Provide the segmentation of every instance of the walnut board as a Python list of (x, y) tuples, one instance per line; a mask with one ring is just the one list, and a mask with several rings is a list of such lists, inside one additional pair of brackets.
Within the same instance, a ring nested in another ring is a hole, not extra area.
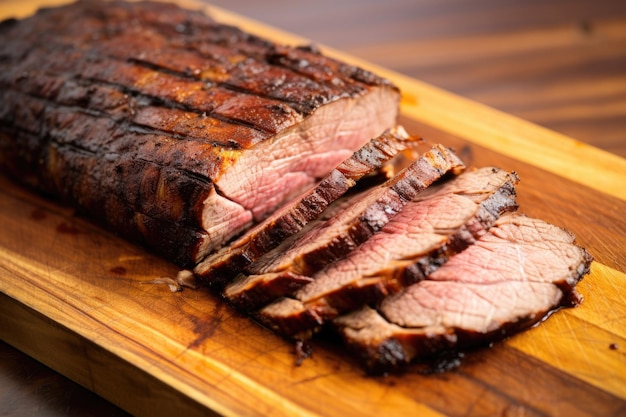
[[(526, 416), (626, 416), (626, 160), (516, 118), (324, 47), (326, 53), (365, 67), (391, 79), (403, 90), (401, 123), (412, 133), (421, 134), (426, 140), (453, 146), (470, 166), (493, 165), (518, 172), (522, 180), (518, 188), (520, 211), (570, 229), (595, 258), (591, 272), (578, 287), (585, 300), (578, 308), (560, 310), (538, 326), (489, 348), (467, 353), (459, 367), (443, 374), (424, 375), (411, 366), (404, 374), (381, 377), (367, 377), (352, 358), (324, 342), (313, 343), (314, 356), (296, 367), (293, 346), (235, 311), (207, 291), (186, 289), (173, 294), (167, 286), (149, 283), (156, 278), (176, 275), (177, 267), (117, 237), (72, 210), (41, 198), (0, 176), (0, 338), (135, 415), (224, 415), (301, 416), (394, 415), (447, 416), (473, 415)], [(186, 7), (202, 8), (217, 19), (283, 43), (301, 43), (305, 40), (216, 8), (185, 2)], [(62, 3), (30, 0), (0, 2), (0, 18), (29, 15), (40, 5)]]

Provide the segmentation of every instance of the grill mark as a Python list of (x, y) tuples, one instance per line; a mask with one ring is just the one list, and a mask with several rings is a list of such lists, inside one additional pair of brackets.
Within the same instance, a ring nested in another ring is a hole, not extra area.
[[(0, 119), (0, 126), (3, 126), (2, 131), (19, 135), (28, 134), (34, 138), (38, 138), (39, 144), (38, 148), (43, 149), (50, 146), (56, 144), (62, 147), (70, 147), (76, 150), (89, 155), (94, 158), (106, 157), (109, 158), (113, 155), (122, 156), (122, 153), (112, 150), (111, 147), (102, 147), (95, 149), (90, 149), (81, 143), (80, 137), (67, 135), (68, 131), (64, 129), (64, 133), (61, 137), (55, 134), (56, 127), (52, 124), (46, 123), (47, 118), (44, 114), (40, 119), (40, 123), (36, 129), (32, 129), (27, 126), (18, 123), (10, 117), (6, 119)], [(102, 120), (115, 122), (112, 131), (126, 131), (132, 133), (136, 133), (141, 136), (150, 136), (160, 132), (153, 129), (145, 129), (140, 127), (134, 126), (129, 127), (126, 120), (117, 121), (111, 118), (107, 114), (88, 109), (80, 108), (69, 106), (53, 106), (43, 111), (49, 116), (50, 113), (60, 109), (70, 114), (76, 113)], [(172, 168), (184, 173), (198, 181), (209, 184), (213, 181), (206, 175), (186, 169), (180, 169), (167, 164), (137, 156), (135, 159), (157, 165), (161, 168)], [(182, 137), (174, 135), (162, 135), (166, 138), (187, 139)], [(127, 134), (126, 140), (130, 141)]]
[[(194, 107), (183, 102), (146, 93), (144, 89), (92, 76), (83, 76), (74, 72), (69, 72), (70, 68), (67, 60), (62, 60), (60, 66), (54, 71), (42, 71), (35, 75), (42, 75), (57, 78), (61, 81), (74, 81), (85, 87), (98, 88), (102, 86), (115, 87), (118, 91), (133, 97), (140, 101), (147, 100), (146, 105), (154, 105), (159, 106), (166, 110), (176, 109), (193, 113), (199, 116), (208, 117), (229, 124), (249, 128), (269, 136), (276, 133), (275, 129), (266, 128), (248, 121), (223, 115), (210, 109)], [(255, 93), (245, 89), (225, 83), (220, 83), (204, 89), (207, 93), (223, 91), (237, 92), (245, 96), (260, 98), (267, 101), (265, 108), (272, 110), (276, 117), (287, 115), (281, 108), (280, 103), (284, 103), (301, 115), (311, 111), (312, 107), (303, 106), (290, 101)], [(33, 71), (16, 71), (13, 68), (13, 72), (20, 72), (13, 78), (18, 81), (26, 78), (33, 77)], [(18, 91), (24, 91), (15, 89), (14, 84), (9, 78), (3, 84), (9, 88)], [(173, 73), (181, 82), (189, 79), (184, 77), (179, 73)], [(172, 75), (165, 71), (155, 71), (156, 76), (163, 74)], [(90, 63), (85, 60), (78, 63), (88, 67)], [(161, 67), (149, 65), (145, 68), (153, 70)], [(23, 89), (35, 89), (29, 83)], [(236, 99), (239, 97), (233, 96), (227, 99)], [(35, 97), (46, 98), (40, 94)], [(123, 65), (124, 61), (115, 61)], [(101, 74), (103, 78), (106, 71)], [(272, 102), (278, 103), (272, 106)], [(193, 80), (204, 82), (198, 79)], [(11, 69), (7, 73), (11, 73)]]
[[(146, 61), (131, 58), (126, 60), (126, 62), (133, 63), (144, 68), (149, 69), (161, 74), (165, 74), (177, 77), (181, 79), (205, 82), (206, 87), (206, 91), (223, 89), (224, 90), (262, 99), (270, 100), (285, 104), (298, 113), (303, 116), (310, 114), (315, 108), (314, 106), (307, 106), (297, 100), (290, 100), (283, 97), (256, 92), (227, 82), (217, 82), (199, 77), (195, 77), (189, 73), (174, 71), (165, 67)], [(231, 123), (244, 125), (256, 129), (265, 133), (275, 133), (250, 123), (246, 123), (240, 120), (226, 117), (212, 112), (207, 112), (207, 115)], [(162, 100), (167, 104), (174, 103), (184, 106), (183, 108), (189, 111), (195, 111), (200, 114), (205, 112), (175, 101)], [(123, 86), (122, 84), (110, 83), (112, 85), (118, 85)], [(93, 78), (94, 81), (103, 81)], [(157, 96), (145, 95), (149, 97), (155, 97)], [(126, 89), (131, 87), (124, 86)], [(139, 92), (141, 90), (134, 90)]]
[[(30, 153), (25, 154), (28, 158), (20, 162), (29, 165), (46, 156), (52, 147), (63, 153), (72, 152), (95, 160), (102, 158), (109, 160), (121, 160), (123, 156), (129, 156), (112, 150), (110, 146), (91, 149), (81, 144), (79, 136), (68, 136), (65, 130), (61, 136), (56, 131), (54, 123), (50, 125), (46, 124), (47, 117), (40, 117), (40, 123), (38, 129), (32, 129), (15, 122), (10, 116), (4, 120), (0, 120), (1, 131), (11, 135), (22, 136), (28, 135), (35, 146)], [(103, 113), (70, 106), (63, 107), (57, 106), (51, 109), (47, 109), (48, 114), (59, 109), (66, 111), (70, 114), (77, 113), (107, 121), (115, 122), (113, 130), (119, 130), (134, 133), (138, 133), (143, 136), (152, 134), (153, 130), (134, 126), (129, 129), (127, 120), (115, 121)], [(208, 187), (213, 182), (208, 176), (183, 168), (172, 167), (166, 163), (142, 157), (136, 154), (131, 159), (156, 166), (158, 170), (170, 169), (180, 173), (191, 180), (201, 183)], [(153, 217), (148, 213), (129, 206), (135, 211)], [(220, 196), (234, 202), (227, 196), (216, 190)], [(49, 183), (46, 191), (52, 192)]]
[[(3, 83), (0, 83), (1, 87), (7, 90), (13, 91), (28, 98), (43, 101), (48, 109), (59, 110), (65, 110), (69, 112), (76, 112), (96, 118), (108, 119), (126, 125), (126, 129), (132, 133), (161, 135), (168, 138), (176, 139), (182, 141), (192, 141), (211, 145), (227, 149), (241, 149), (241, 145), (231, 140), (222, 142), (213, 140), (209, 140), (205, 137), (200, 136), (186, 135), (137, 123), (125, 118), (116, 118), (114, 114), (98, 108), (63, 104), (43, 96), (21, 91)], [(256, 131), (269, 134), (269, 131), (259, 129), (254, 126), (244, 123), (231, 121), (227, 118), (223, 117), (214, 117), (213, 119), (226, 123), (253, 129)], [(188, 110), (185, 106), (179, 105), (175, 107), (179, 110), (193, 112)], [(150, 96), (138, 94), (136, 98), (150, 98)], [(85, 86), (93, 86), (93, 84), (85, 84)], [(169, 110), (168, 106), (162, 108)], [(199, 113), (197, 117), (203, 117)], [(118, 91), (124, 93), (123, 89)]]
[[(208, 186), (216, 186), (208, 177), (186, 169), (177, 168), (152, 160), (141, 157), (137, 157), (132, 159), (138, 161), (148, 164), (154, 165), (161, 169), (170, 169), (184, 174), (195, 181), (202, 183)], [(68, 149), (72, 152), (75, 152), (93, 158), (99, 159), (102, 155), (78, 144), (72, 143), (59, 142), (56, 137), (51, 137), (50, 144), (58, 145), (60, 149), (64, 148)], [(116, 159), (120, 159), (126, 155), (118, 152), (107, 152), (106, 156), (108, 160)], [(227, 196), (221, 193), (217, 193), (224, 197), (228, 198)]]
[[(263, 60), (264, 64), (271, 65), (271, 60), (281, 64), (280, 60), (271, 59), (271, 56), (266, 56), (273, 47), (270, 43), (261, 41), (255, 37), (246, 36), (240, 31), (231, 28), (225, 31), (231, 35), (236, 34), (237, 42), (241, 43), (243, 40), (243, 46), (250, 46), (251, 41), (261, 52), (266, 54), (253, 54), (241, 47), (236, 49), (236, 51), (227, 56), (229, 50), (221, 51), (226, 54), (226, 58), (231, 57), (243, 52), (249, 58), (254, 56), (259, 60)], [(261, 94), (257, 91), (250, 90), (229, 82), (219, 82), (215, 86), (242, 93), (261, 97), (266, 99), (269, 98), (287, 103), (291, 108), (301, 114), (305, 114), (310, 113), (313, 109), (328, 100), (324, 98), (321, 102), (315, 103), (315, 97), (313, 104), (306, 105), (296, 104), (291, 100), (276, 94)], [(168, 48), (168, 50), (175, 52), (178, 50), (189, 50), (206, 59), (211, 58), (212, 62), (218, 64), (218, 69), (226, 70), (233, 69), (224, 64), (224, 59), (220, 60), (204, 53), (196, 47), (189, 47), (189, 44), (199, 43), (202, 40), (207, 40), (205, 36), (203, 39), (181, 37), (181, 39), (176, 39), (168, 44), (175, 44), (179, 43), (183, 46), (179, 48)], [(171, 70), (155, 63), (131, 57), (125, 61), (149, 68), (160, 74), (170, 74), (185, 79), (197, 80), (202, 78), (193, 76), (193, 72), (187, 71), (183, 72)], [(240, 125), (258, 130), (264, 133), (275, 133), (270, 130), (242, 120), (228, 117), (209, 112), (208, 115), (226, 123), (230, 123)], [(59, 49), (68, 54), (78, 50), (77, 44), (80, 40), (84, 40), (85, 36), (81, 39), (73, 39), (73, 42), (65, 44), (63, 42), (54, 45), (55, 49)], [(105, 46), (101, 48), (96, 47), (92, 53), (86, 55), (94, 57), (103, 58), (101, 57), (120, 59), (114, 54), (101, 54), (108, 48)], [(303, 76), (307, 79), (319, 83), (319, 79), (306, 72), (300, 71), (293, 71), (292, 66), (278, 65), (282, 68), (284, 68), (289, 72)], [(121, 29), (111, 26), (102, 26), (99, 33), (103, 31), (108, 32), (114, 32), (114, 38)], [(160, 102), (161, 105), (165, 104), (171, 107), (182, 108), (178, 105), (175, 105), (176, 101), (162, 99)], [(118, 38), (118, 42), (108, 46), (115, 52), (120, 50), (119, 39)], [(183, 106), (184, 110), (196, 111), (200, 114), (207, 114), (206, 110), (201, 112), (194, 108), (187, 106)], [(225, 30), (219, 25), (208, 25), (218, 29), (213, 32), (223, 34)], [(215, 44), (226, 38), (218, 36), (218, 38), (209, 39)], [(116, 84), (128, 91), (141, 91), (130, 87)], [(162, 36), (158, 36), (158, 45), (166, 44)], [(147, 25), (140, 33), (147, 33), (151, 25)], [(143, 97), (149, 97), (154, 102), (155, 96), (145, 95)], [(49, 51), (50, 45), (46, 42), (45, 49)], [(75, 27), (69, 29), (69, 33), (76, 31)], [(312, 51), (309, 49), (300, 49), (301, 52)], [(101, 14), (99, 17), (101, 20), (107, 17)], [(129, 51), (123, 50), (124, 58)], [(82, 61), (82, 65), (88, 65), (89, 62)], [(342, 68), (346, 67), (345, 65), (335, 64)], [(319, 58), (325, 62), (330, 62), (326, 59)], [(319, 90), (319, 88), (315, 88), (311, 91)], [(181, 31), (176, 28), (176, 33)], [(92, 33), (91, 37), (93, 40), (94, 36)], [(124, 44), (124, 49), (128, 46)], [(147, 23), (155, 23), (151, 21)], [(335, 96), (340, 97), (341, 94)]]
[[(271, 59), (272, 44), (260, 40), (253, 36), (246, 36), (241, 31), (230, 28), (229, 32), (237, 35), (237, 43), (241, 43), (245, 46), (256, 45), (261, 53), (254, 54), (245, 48), (232, 48), (234, 42), (226, 42), (234, 52), (230, 57), (243, 53), (248, 58), (253, 58), (257, 61), (261, 61), (265, 64), (285, 69), (290, 73), (303, 77), (316, 83), (320, 83), (320, 79), (305, 71), (295, 71), (292, 65), (285, 65), (279, 60)], [(193, 45), (207, 40), (218, 46), (225, 37), (209, 39), (205, 36), (201, 38), (188, 37), (176, 38), (172, 40), (165, 41), (163, 37), (159, 35), (157, 45), (175, 45), (179, 42), (182, 46), (178, 48), (166, 48), (172, 52), (183, 50), (195, 52), (197, 56), (208, 59), (217, 64), (219, 69), (230, 69), (224, 65), (223, 60), (217, 60), (214, 56), (204, 53), (197, 47), (190, 47), (189, 44)], [(173, 74), (189, 79), (200, 79), (187, 71), (183, 72), (171, 70), (155, 63), (134, 58), (129, 60), (147, 66), (159, 72)], [(240, 92), (258, 94), (247, 89), (242, 89), (231, 83), (219, 83), (224, 87)], [(123, 29), (109, 26), (102, 26), (99, 31), (113, 32), (114, 36)], [(292, 104), (295, 102), (279, 96), (268, 94), (260, 94), (263, 97), (269, 97)], [(75, 40), (67, 45), (59, 44), (61, 48), (68, 47), (76, 51), (75, 45), (86, 38)], [(208, 27), (215, 28), (215, 32), (222, 33), (225, 29), (220, 25), (208, 25)], [(171, 26), (156, 22), (160, 29), (172, 29)], [(114, 58), (109, 54), (102, 55), (103, 51), (95, 46), (103, 58)], [(298, 111), (311, 111), (295, 104), (294, 109)], [(149, 24), (139, 33), (146, 33), (153, 27)], [(333, 87), (333, 82), (325, 82), (320, 84)], [(180, 31), (176, 30), (168, 32), (180, 35)], [(350, 66), (335, 64), (342, 69)], [(119, 48), (119, 42), (113, 45), (114, 49)], [(49, 50), (50, 46), (47, 41), (45, 47)], [(90, 35), (93, 40), (94, 35), (91, 31)], [(107, 16), (99, 16), (101, 20)], [(123, 50), (124, 55), (129, 51)], [(147, 23), (155, 23), (149, 20)], [(299, 51), (305, 51), (302, 47)], [(325, 62), (331, 62), (324, 58)]]
[[(317, 106), (303, 106), (300, 100), (291, 100), (282, 96), (261, 91), (245, 88), (232, 82), (224, 81), (217, 81), (213, 79), (202, 77), (202, 72), (196, 73), (190, 69), (183, 71), (178, 71), (144, 59), (132, 58), (123, 59), (115, 55), (99, 55), (102, 57), (135, 64), (144, 68), (152, 70), (158, 73), (179, 77), (186, 80), (205, 82), (208, 88), (219, 88), (255, 97), (277, 101), (288, 105), (302, 115), (310, 114)], [(246, 60), (252, 58), (254, 63), (261, 63), (273, 67), (282, 68), (290, 71), (292, 74), (301, 76), (310, 81), (317, 83), (318, 81), (309, 75), (299, 72), (293, 71), (288, 66), (282, 65), (273, 65), (266, 60), (256, 59), (252, 56), (246, 56)], [(223, 70), (225, 75), (229, 77), (234, 68), (229, 68), (225, 66), (220, 66), (212, 69), (217, 70)], [(219, 65), (224, 64), (208, 55), (200, 54), (198, 55), (210, 60)], [(334, 96), (341, 97), (344, 92), (339, 92)], [(194, 48), (193, 52), (198, 52)]]
[[(66, 81), (76, 81), (79, 86), (86, 87), (92, 87), (96, 89), (105, 86), (116, 88), (118, 92), (128, 95), (129, 100), (140, 103), (145, 100), (146, 104), (131, 103), (137, 108), (143, 108), (152, 105), (168, 110), (174, 109), (191, 113), (193, 113), (199, 117), (208, 117), (215, 120), (236, 126), (240, 126), (254, 130), (268, 136), (275, 133), (269, 129), (258, 126), (248, 122), (232, 118), (219, 114), (202, 111), (185, 104), (164, 98), (143, 93), (141, 90), (129, 87), (122, 84), (104, 81), (93, 78), (88, 78), (77, 75), (70, 79), (64, 78), (62, 75), (45, 72), (41, 74), (65, 79)], [(46, 100), (48, 105), (57, 108), (66, 108), (84, 112), (98, 117), (109, 116), (113, 115), (95, 107), (65, 105), (46, 97), (42, 94), (35, 94), (16, 89), (13, 84), (5, 83), (0, 83), (4, 89), (22, 93), (28, 97)], [(187, 140), (190, 139), (206, 142), (206, 138), (192, 135), (182, 135), (164, 130), (160, 130), (160, 132), (169, 136)], [(213, 141), (208, 141), (220, 146), (238, 149), (242, 146), (229, 141), (225, 142)], [(159, 132), (159, 129), (152, 129)], [(150, 127), (145, 126), (146, 130)]]
[[(178, 231), (175, 238), (182, 242), (193, 246), (193, 236), (208, 236), (204, 230), (197, 221), (189, 218), (183, 218), (179, 221), (174, 221), (144, 209), (111, 189), (112, 193), (107, 196), (123, 203), (124, 209), (135, 214), (132, 218), (143, 216), (153, 221), (170, 225), (172, 231)], [(100, 155), (87, 148), (71, 143), (61, 143), (52, 136), (48, 135), (48, 141), (37, 149), (38, 153), (33, 156), (31, 163), (47, 163), (52, 148), (64, 155), (66, 159), (72, 159), (71, 154), (79, 155), (91, 159), (101, 159)], [(206, 177), (185, 169), (175, 169), (144, 158), (136, 158), (136, 160), (154, 166), (158, 169), (167, 168), (181, 173), (185, 176), (196, 182), (204, 184), (205, 188), (214, 188), (214, 184)], [(54, 176), (55, 172), (49, 173), (38, 180), (39, 187), (43, 186), (46, 193), (57, 194), (57, 186), (59, 179)], [(23, 137), (30, 136), (34, 143), (42, 144), (37, 135), (14, 126), (9, 126), (13, 130), (0, 129), (6, 133)], [(137, 225), (133, 225), (133, 230), (126, 230), (128, 235), (135, 240), (145, 240), (146, 236), (137, 234), (142, 233), (136, 229)], [(72, 202), (74, 193), (65, 191), (63, 198)], [(123, 155), (110, 152), (107, 156), (121, 160)], [(9, 174), (20, 175), (23, 171), (19, 167), (12, 173), (9, 166)], [(216, 189), (217, 194), (229, 200), (233, 201)], [(0, 127), (6, 126), (5, 122), (0, 122)], [(180, 232), (181, 228), (188, 232)], [(77, 184), (70, 184), (74, 188)]]
[[(192, 38), (173, 39), (159, 44), (157, 46), (168, 45), (160, 51), (174, 54), (180, 51), (192, 52), (195, 56), (216, 64), (214, 70), (224, 70), (226, 74), (237, 65), (227, 61), (240, 55), (245, 56), (238, 63), (245, 62), (249, 60), (285, 70), (289, 74), (304, 78), (315, 83), (333, 90), (342, 91), (337, 89), (337, 75), (345, 76), (343, 80), (373, 85), (383, 83), (383, 80), (369, 72), (335, 61), (316, 52), (309, 48), (296, 48), (277, 46), (263, 41), (261, 47), (249, 49), (255, 44), (249, 42), (254, 38), (248, 36), (233, 42), (220, 42), (220, 39)], [(169, 71), (175, 74), (194, 79), (202, 79), (192, 68), (187, 67), (185, 71), (178, 71), (145, 59), (136, 60), (146, 65), (152, 65), (154, 69)], [(304, 71), (298, 64), (302, 62), (303, 57), (296, 63), (281, 59), (289, 54), (313, 58), (312, 62), (317, 64), (310, 67), (314, 71)], [(320, 77), (320, 69), (329, 64), (334, 67), (333, 78)], [(220, 50), (218, 54), (205, 51), (212, 46), (229, 46)], [(157, 40), (161, 41), (164, 38), (160, 36)], [(357, 88), (353, 92), (358, 92), (359, 88)]]
[[(201, 47), (208, 45), (227, 46), (218, 56), (222, 59), (228, 51), (233, 56), (239, 54), (287, 69), (315, 81), (321, 80), (305, 71), (294, 71), (293, 65), (285, 65), (273, 59), (276, 45), (255, 35), (247, 33), (235, 27), (217, 23), (203, 13), (176, 9), (169, 10), (172, 14), (167, 22), (163, 22), (159, 17), (146, 14), (130, 5), (117, 4), (117, 13), (123, 12), (126, 16), (111, 16), (101, 10), (80, 9), (74, 12), (82, 18), (79, 20), (67, 18), (70, 23), (65, 39), (69, 39), (72, 45), (88, 42), (101, 41), (114, 38), (121, 33), (134, 32), (162, 45), (174, 46), (180, 50), (192, 51), (202, 57), (218, 62), (215, 54), (208, 53)], [(350, 72), (349, 78), (356, 81), (366, 82), (375, 80), (375, 83), (385, 83), (382, 79), (372, 74), (364, 76), (352, 66), (340, 63), (322, 56), (315, 48), (304, 46), (290, 49), (315, 54), (324, 62), (330, 62), (343, 69), (351, 69), (342, 73)], [(141, 21), (143, 26), (138, 28), (132, 24), (135, 19)], [(85, 26), (89, 26), (89, 30), (84, 30)], [(35, 35), (30, 36), (32, 42)], [(93, 18), (88, 22), (86, 18)], [(122, 22), (116, 25), (116, 21)]]
[[(42, 42), (33, 42), (33, 46), (29, 48), (28, 53), (22, 53), (14, 58), (18, 62), (24, 60), (28, 55), (40, 53), (53, 56), (61, 59), (63, 53), (70, 55), (75, 52), (80, 52), (83, 61), (76, 57), (79, 63), (84, 64), (92, 60), (103, 61), (107, 60), (122, 63), (130, 63), (156, 72), (156, 73), (178, 77), (182, 80), (205, 82), (209, 88), (220, 88), (260, 98), (273, 100), (287, 104), (303, 115), (309, 114), (314, 107), (303, 107), (301, 101), (288, 99), (279, 95), (274, 95), (248, 89), (229, 82), (212, 80), (208, 78), (203, 78), (196, 74), (189, 68), (185, 71), (177, 71), (154, 62), (135, 57), (128, 57), (129, 50), (122, 49), (119, 55), (107, 53), (98, 49), (80, 49), (75, 46), (76, 42), (51, 44), (47, 41)], [(247, 55), (246, 59), (251, 59), (256, 63), (261, 63), (271, 67), (282, 68), (289, 71), (292, 75), (297, 75), (319, 85), (319, 81), (307, 73), (295, 71), (287, 65), (274, 65), (262, 57)], [(220, 65), (216, 69), (223, 70), (227, 75), (234, 69), (224, 66), (221, 61), (206, 55), (199, 54), (198, 56)], [(68, 65), (67, 69), (75, 69), (74, 61), (68, 60), (62, 60), (61, 62)], [(339, 90), (333, 96), (340, 97), (346, 92)], [(326, 87), (336, 88), (331, 82)], [(121, 44), (116, 46), (122, 48)], [(192, 50), (197, 52), (197, 48)], [(172, 53), (177, 51), (172, 49)], [(13, 63), (8, 58), (8, 62)]]

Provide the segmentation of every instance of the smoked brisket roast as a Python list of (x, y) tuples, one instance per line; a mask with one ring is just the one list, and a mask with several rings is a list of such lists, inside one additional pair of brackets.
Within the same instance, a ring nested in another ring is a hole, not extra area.
[(325, 57), (313, 48), (281, 46), (211, 20), (201, 12), (187, 11), (170, 4), (80, 1), (68, 6), (43, 10), (23, 21), (5, 21), (0, 28), (0, 163), (9, 174), (49, 194), (61, 196), (130, 237), (138, 239), (157, 252), (182, 265), (191, 265), (325, 176), (367, 142), (395, 124), (400, 93), (391, 83), (363, 70)]
[(575, 286), (589, 270), (592, 257), (566, 230), (516, 212), (518, 174), (494, 167), (468, 167), (445, 145), (426, 143), (397, 125), (400, 92), (392, 83), (367, 71), (325, 56), (313, 46), (284, 46), (216, 22), (204, 14), (166, 3), (80, 0), (64, 7), (43, 9), (27, 19), (0, 22), (0, 168), (7, 175), (29, 187), (74, 206), (117, 233), (139, 243), (184, 268), (234, 306), (288, 339), (301, 342), (321, 333), (340, 335), (348, 349), (372, 372), (386, 372), (445, 351), (485, 345), (539, 322), (554, 310), (580, 302)]

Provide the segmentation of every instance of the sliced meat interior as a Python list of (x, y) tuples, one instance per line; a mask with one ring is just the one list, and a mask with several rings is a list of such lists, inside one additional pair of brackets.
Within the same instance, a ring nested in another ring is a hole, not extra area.
[[(395, 125), (400, 93), (389, 82), (363, 70), (326, 57), (313, 48), (281, 46), (214, 21), (203, 14), (162, 2), (78, 2), (62, 7), (41, 10), (35, 15), (7, 26), (0, 34), (0, 164), (8, 174), (51, 195), (57, 195), (116, 227), (127, 236), (142, 238), (145, 244), (179, 264), (191, 265), (317, 182), (374, 137)], [(165, 229), (169, 236), (154, 239)]]
[(503, 215), (490, 230), (473, 245), (451, 259), (424, 280), (410, 286), (398, 293), (385, 298), (376, 308), (366, 307), (335, 319), (333, 323), (352, 351), (358, 355), (372, 372), (388, 371), (419, 358), (423, 358), (445, 349), (460, 349), (486, 344), (526, 328), (542, 320), (554, 309), (580, 302), (575, 286), (589, 270), (592, 257), (587, 251), (576, 244), (571, 233), (543, 221), (518, 214)]
[(464, 169), (464, 165), (452, 151), (440, 145), (435, 145), (410, 165), (386, 182), (361, 196), (347, 209), (342, 211), (327, 221), (298, 235), (293, 240), (288, 240), (247, 267), (244, 273), (240, 274), (224, 290), (225, 297), (240, 308), (250, 309), (258, 307), (283, 295), (289, 294), (310, 280), (309, 276), (326, 265), (346, 255), (368, 239), (399, 213), (406, 204), (447, 173), (458, 174)]
[(375, 173), (399, 153), (415, 146), (417, 139), (409, 136), (401, 127), (386, 131), (383, 135), (373, 139), (334, 169), (327, 177), (298, 197), (277, 210), (266, 219), (248, 231), (244, 235), (205, 259), (194, 268), (194, 273), (205, 282), (213, 287), (220, 287), (225, 283), (230, 281), (249, 264), (280, 244), (287, 238), (302, 230), (303, 227), (316, 218), (333, 202), (343, 195), (363, 177)]
[(312, 276), (309, 283), (288, 297), (276, 301), (258, 311), (255, 316), (267, 326), (284, 335), (301, 339), (310, 337), (313, 331), (327, 321), (342, 313), (353, 310), (369, 303), (374, 303), (406, 286), (423, 279), (443, 264), (451, 256), (463, 250), (485, 234), (502, 213), (513, 211), (517, 208), (515, 189), (518, 179), (517, 175), (496, 168), (487, 167), (468, 171), (447, 181), (432, 185), (410, 202), (383, 228), (346, 257), (328, 266)]

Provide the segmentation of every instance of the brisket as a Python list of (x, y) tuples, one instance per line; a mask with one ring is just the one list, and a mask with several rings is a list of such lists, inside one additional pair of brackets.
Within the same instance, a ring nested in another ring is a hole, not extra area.
[(399, 100), (398, 88), (373, 74), (329, 58), (312, 48), (281, 46), (214, 21), (201, 13), (158, 2), (82, 2), (40, 11), (35, 15), (7, 26), (0, 33), (0, 166), (11, 176), (46, 193), (58, 196), (108, 223), (127, 236), (139, 239), (153, 250), (182, 265), (191, 265), (320, 180), (369, 140), (395, 125)]
[(351, 157), (344, 161), (319, 183), (291, 202), (274, 212), (271, 216), (248, 231), (241, 237), (205, 259), (194, 270), (194, 274), (213, 287), (220, 287), (230, 281), (248, 265), (281, 243), (287, 238), (302, 230), (304, 226), (316, 218), (333, 202), (343, 195), (363, 177), (375, 173), (400, 152), (412, 148), (416, 143), (415, 139), (407, 135), (403, 128), (387, 131), (379, 137), (373, 139)]
[(567, 231), (539, 220), (516, 214), (501, 216), (492, 229), (473, 245), (451, 259), (426, 279), (384, 299), (376, 309), (366, 307), (335, 319), (333, 323), (350, 347), (364, 362), (367, 368), (373, 372), (385, 372), (419, 358), (424, 358), (446, 349), (462, 349), (487, 344), (540, 322), (552, 311), (562, 306), (574, 305), (581, 300), (574, 287), (589, 270), (592, 257), (587, 251), (575, 244), (573, 236)]
[(486, 167), (476, 170), (468, 171), (450, 180), (430, 187), (405, 206), (383, 229), (346, 257), (328, 266), (311, 277), (311, 282), (289, 297), (278, 300), (257, 312), (256, 316), (269, 327), (282, 334), (300, 339), (310, 337), (313, 330), (340, 314), (380, 300), (408, 285), (424, 279), (445, 262), (451, 256), (463, 250), (485, 234), (502, 213), (516, 210), (515, 186), (518, 181), (518, 175), (494, 168)]
[(284, 295), (288, 295), (311, 280), (310, 276), (328, 264), (346, 255), (368, 239), (376, 232), (386, 225), (410, 201), (447, 173), (458, 173), (464, 169), (463, 163), (448, 149), (440, 145), (435, 145), (414, 162), (387, 181), (356, 199), (348, 209), (342, 211), (327, 221), (296, 235), (248, 266), (243, 273), (237, 276), (234, 281), (225, 288), (224, 295), (234, 304), (243, 309), (254, 309)]

